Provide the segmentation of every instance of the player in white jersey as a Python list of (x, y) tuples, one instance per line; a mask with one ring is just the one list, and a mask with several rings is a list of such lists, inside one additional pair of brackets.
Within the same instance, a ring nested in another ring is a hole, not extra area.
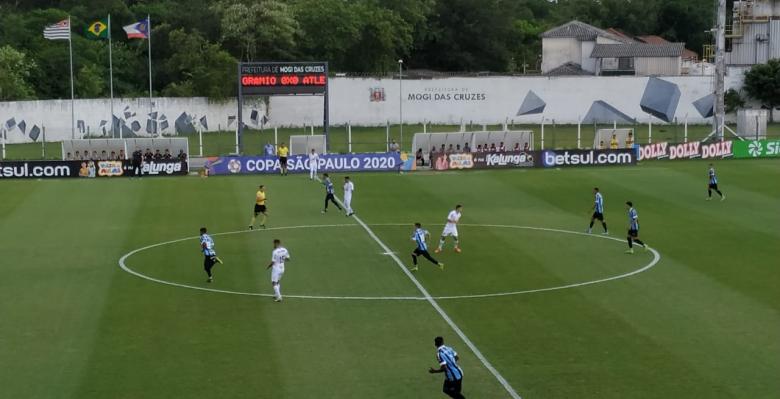
[(271, 268), (271, 280), (274, 293), (274, 299), (277, 303), (282, 301), (281, 288), (280, 282), (285, 270), (285, 262), (290, 260), (290, 255), (287, 249), (281, 246), (281, 242), (278, 238), (273, 241), (274, 250), (272, 252), (272, 258), (271, 262), (266, 268)]
[(309, 159), (310, 179), (313, 180), (317, 175), (319, 159), (319, 155), (316, 153), (315, 149), (311, 149), (311, 151), (308, 158)]
[(445, 242), (445, 239), (448, 235), (453, 237), (455, 246), (454, 247), (455, 252), (460, 253), (459, 240), (457, 225), (461, 217), (462, 205), (458, 204), (448, 215), (446, 223), (440, 239), (439, 244), (435, 252), (436, 253), (441, 252)]
[(354, 184), (347, 175), (344, 179), (343, 194), (343, 202), (346, 214), (346, 216), (351, 216), (355, 214), (351, 206), (352, 195), (355, 189)]

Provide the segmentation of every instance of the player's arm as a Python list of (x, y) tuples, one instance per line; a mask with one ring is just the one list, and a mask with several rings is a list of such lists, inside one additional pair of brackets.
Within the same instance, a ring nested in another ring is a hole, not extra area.
[(207, 249), (207, 245), (206, 242), (201, 242), (201, 248), (203, 249)]
[(267, 269), (271, 268), (274, 264), (274, 263), (272, 260), (267, 267)]
[(439, 367), (440, 368), (436, 369), (432, 367), (429, 369), (429, 373), (433, 374), (438, 373), (442, 373), (446, 371), (446, 367), (445, 369), (446, 362), (442, 361), (442, 359), (437, 354), (437, 359), (439, 362)]

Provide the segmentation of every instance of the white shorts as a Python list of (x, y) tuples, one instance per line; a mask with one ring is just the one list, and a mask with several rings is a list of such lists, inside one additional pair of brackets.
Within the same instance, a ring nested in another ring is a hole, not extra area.
[(451, 224), (446, 224), (443, 231), (442, 235), (443, 237), (450, 236), (458, 237), (457, 225)]
[(274, 283), (278, 283), (281, 279), (284, 273), (284, 269), (273, 267), (271, 273), (271, 282)]

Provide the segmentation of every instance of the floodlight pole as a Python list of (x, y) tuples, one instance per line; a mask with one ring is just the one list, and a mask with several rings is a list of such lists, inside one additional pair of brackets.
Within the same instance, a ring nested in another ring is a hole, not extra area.
[(403, 98), (402, 81), (403, 83), (402, 74), (403, 59), (398, 59), (399, 71), (399, 121), (400, 143), (402, 147), (403, 145)]
[(577, 149), (581, 149), (581, 117), (578, 116), (577, 131)]
[(716, 136), (720, 141), (724, 141), (725, 105), (725, 89), (724, 85), (725, 75), (725, 36), (726, 14), (727, 9), (726, 4), (726, 0), (718, 0), (716, 31), (715, 75), (715, 97), (713, 125), (713, 129)]

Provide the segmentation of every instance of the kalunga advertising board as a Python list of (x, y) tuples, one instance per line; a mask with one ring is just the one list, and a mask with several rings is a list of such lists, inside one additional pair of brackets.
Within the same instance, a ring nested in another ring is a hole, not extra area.
[(527, 151), (510, 151), (508, 152), (468, 153), (457, 153), (451, 154), (441, 153), (435, 154), (432, 163), (433, 169), (441, 171), (446, 170), (479, 169), (520, 168), (525, 168), (534, 167), (535, 152)]

